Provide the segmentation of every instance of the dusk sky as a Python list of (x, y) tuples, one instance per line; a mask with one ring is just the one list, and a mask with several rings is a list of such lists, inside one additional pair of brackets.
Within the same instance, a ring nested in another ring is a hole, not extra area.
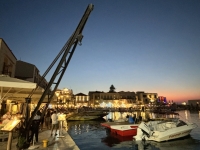
[[(21, 60), (33, 64), (40, 70), (41, 76), (46, 70), (60, 51), (66, 42), (75, 30), (85, 10), (90, 3), (94, 4), (94, 8), (89, 18), (83, 31), (84, 37), (82, 41), (82, 46), (77, 47), (63, 78), (59, 86), (60, 89), (69, 88), (73, 90), (74, 94), (81, 92), (87, 95), (89, 91), (101, 91), (108, 92), (111, 85), (115, 86), (116, 92), (123, 91), (143, 91), (147, 93), (158, 93), (159, 96), (165, 96), (168, 100), (177, 102), (192, 99), (200, 99), (200, 0), (99, 0), (34, 0), (30, 1), (20, 0), (1, 0), (0, 5), (0, 37), (3, 38), (18, 60)], [(49, 81), (53, 73), (49, 73), (46, 79)]]

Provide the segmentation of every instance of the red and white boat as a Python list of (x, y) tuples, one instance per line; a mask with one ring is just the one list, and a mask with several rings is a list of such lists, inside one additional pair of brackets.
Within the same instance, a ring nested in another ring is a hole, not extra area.
[(133, 136), (137, 135), (137, 129), (139, 125), (140, 124), (132, 124), (128, 122), (104, 122), (106, 123), (101, 123), (101, 125), (109, 129), (110, 129), (111, 132), (121, 136)]

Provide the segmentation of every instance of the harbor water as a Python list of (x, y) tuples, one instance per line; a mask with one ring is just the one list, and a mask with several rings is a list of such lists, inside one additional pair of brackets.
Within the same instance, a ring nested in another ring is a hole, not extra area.
[[(80, 149), (81, 150), (110, 150), (114, 149), (119, 150), (169, 150), (167, 149), (174, 150), (199, 150), (200, 148), (200, 112), (191, 113), (187, 110), (182, 110), (184, 111), (178, 111), (180, 119), (197, 124), (198, 126), (197, 128), (193, 129), (189, 136), (180, 139), (158, 143), (158, 142), (149, 141), (137, 143), (133, 140), (133, 137), (123, 137), (116, 135), (111, 135), (111, 133), (106, 130), (100, 123), (105, 122), (105, 120), (91, 121), (72, 121), (67, 123), (68, 125), (68, 132), (77, 145)], [(108, 115), (105, 119), (108, 119), (109, 115), (114, 115), (116, 119), (122, 116), (123, 114), (123, 117), (127, 115), (126, 113), (113, 112), (113, 113)]]

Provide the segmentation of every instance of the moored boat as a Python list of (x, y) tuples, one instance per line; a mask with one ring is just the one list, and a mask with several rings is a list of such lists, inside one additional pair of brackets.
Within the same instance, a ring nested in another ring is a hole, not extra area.
[(160, 120), (152, 121), (146, 122), (148, 123), (143, 122), (139, 125), (137, 131), (137, 135), (132, 137), (137, 141), (144, 140), (154, 141), (158, 142), (167, 141), (180, 138), (185, 136), (189, 135), (192, 130), (198, 126), (194, 123), (185, 122), (177, 118), (175, 119), (167, 120)]
[(108, 115), (108, 113), (103, 111), (84, 111), (76, 113), (75, 113), (67, 117), (68, 122), (69, 121), (86, 120), (93, 120), (102, 118), (107, 115)]
[(106, 123), (101, 123), (101, 125), (105, 127), (111, 131), (111, 132), (121, 136), (133, 136), (137, 134), (137, 129), (139, 124), (134, 124), (127, 122), (104, 122)]
[(84, 120), (82, 121), (87, 120), (94, 120), (100, 118), (97, 116), (90, 116), (82, 115), (84, 116), (79, 115), (76, 115), (72, 116), (66, 119), (69, 121), (73, 121)]

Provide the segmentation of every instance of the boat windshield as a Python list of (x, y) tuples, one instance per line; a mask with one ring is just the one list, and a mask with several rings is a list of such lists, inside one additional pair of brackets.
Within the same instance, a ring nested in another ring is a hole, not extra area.
[(184, 126), (182, 125), (187, 125), (184, 121), (180, 120), (179, 121), (177, 125), (177, 127)]

